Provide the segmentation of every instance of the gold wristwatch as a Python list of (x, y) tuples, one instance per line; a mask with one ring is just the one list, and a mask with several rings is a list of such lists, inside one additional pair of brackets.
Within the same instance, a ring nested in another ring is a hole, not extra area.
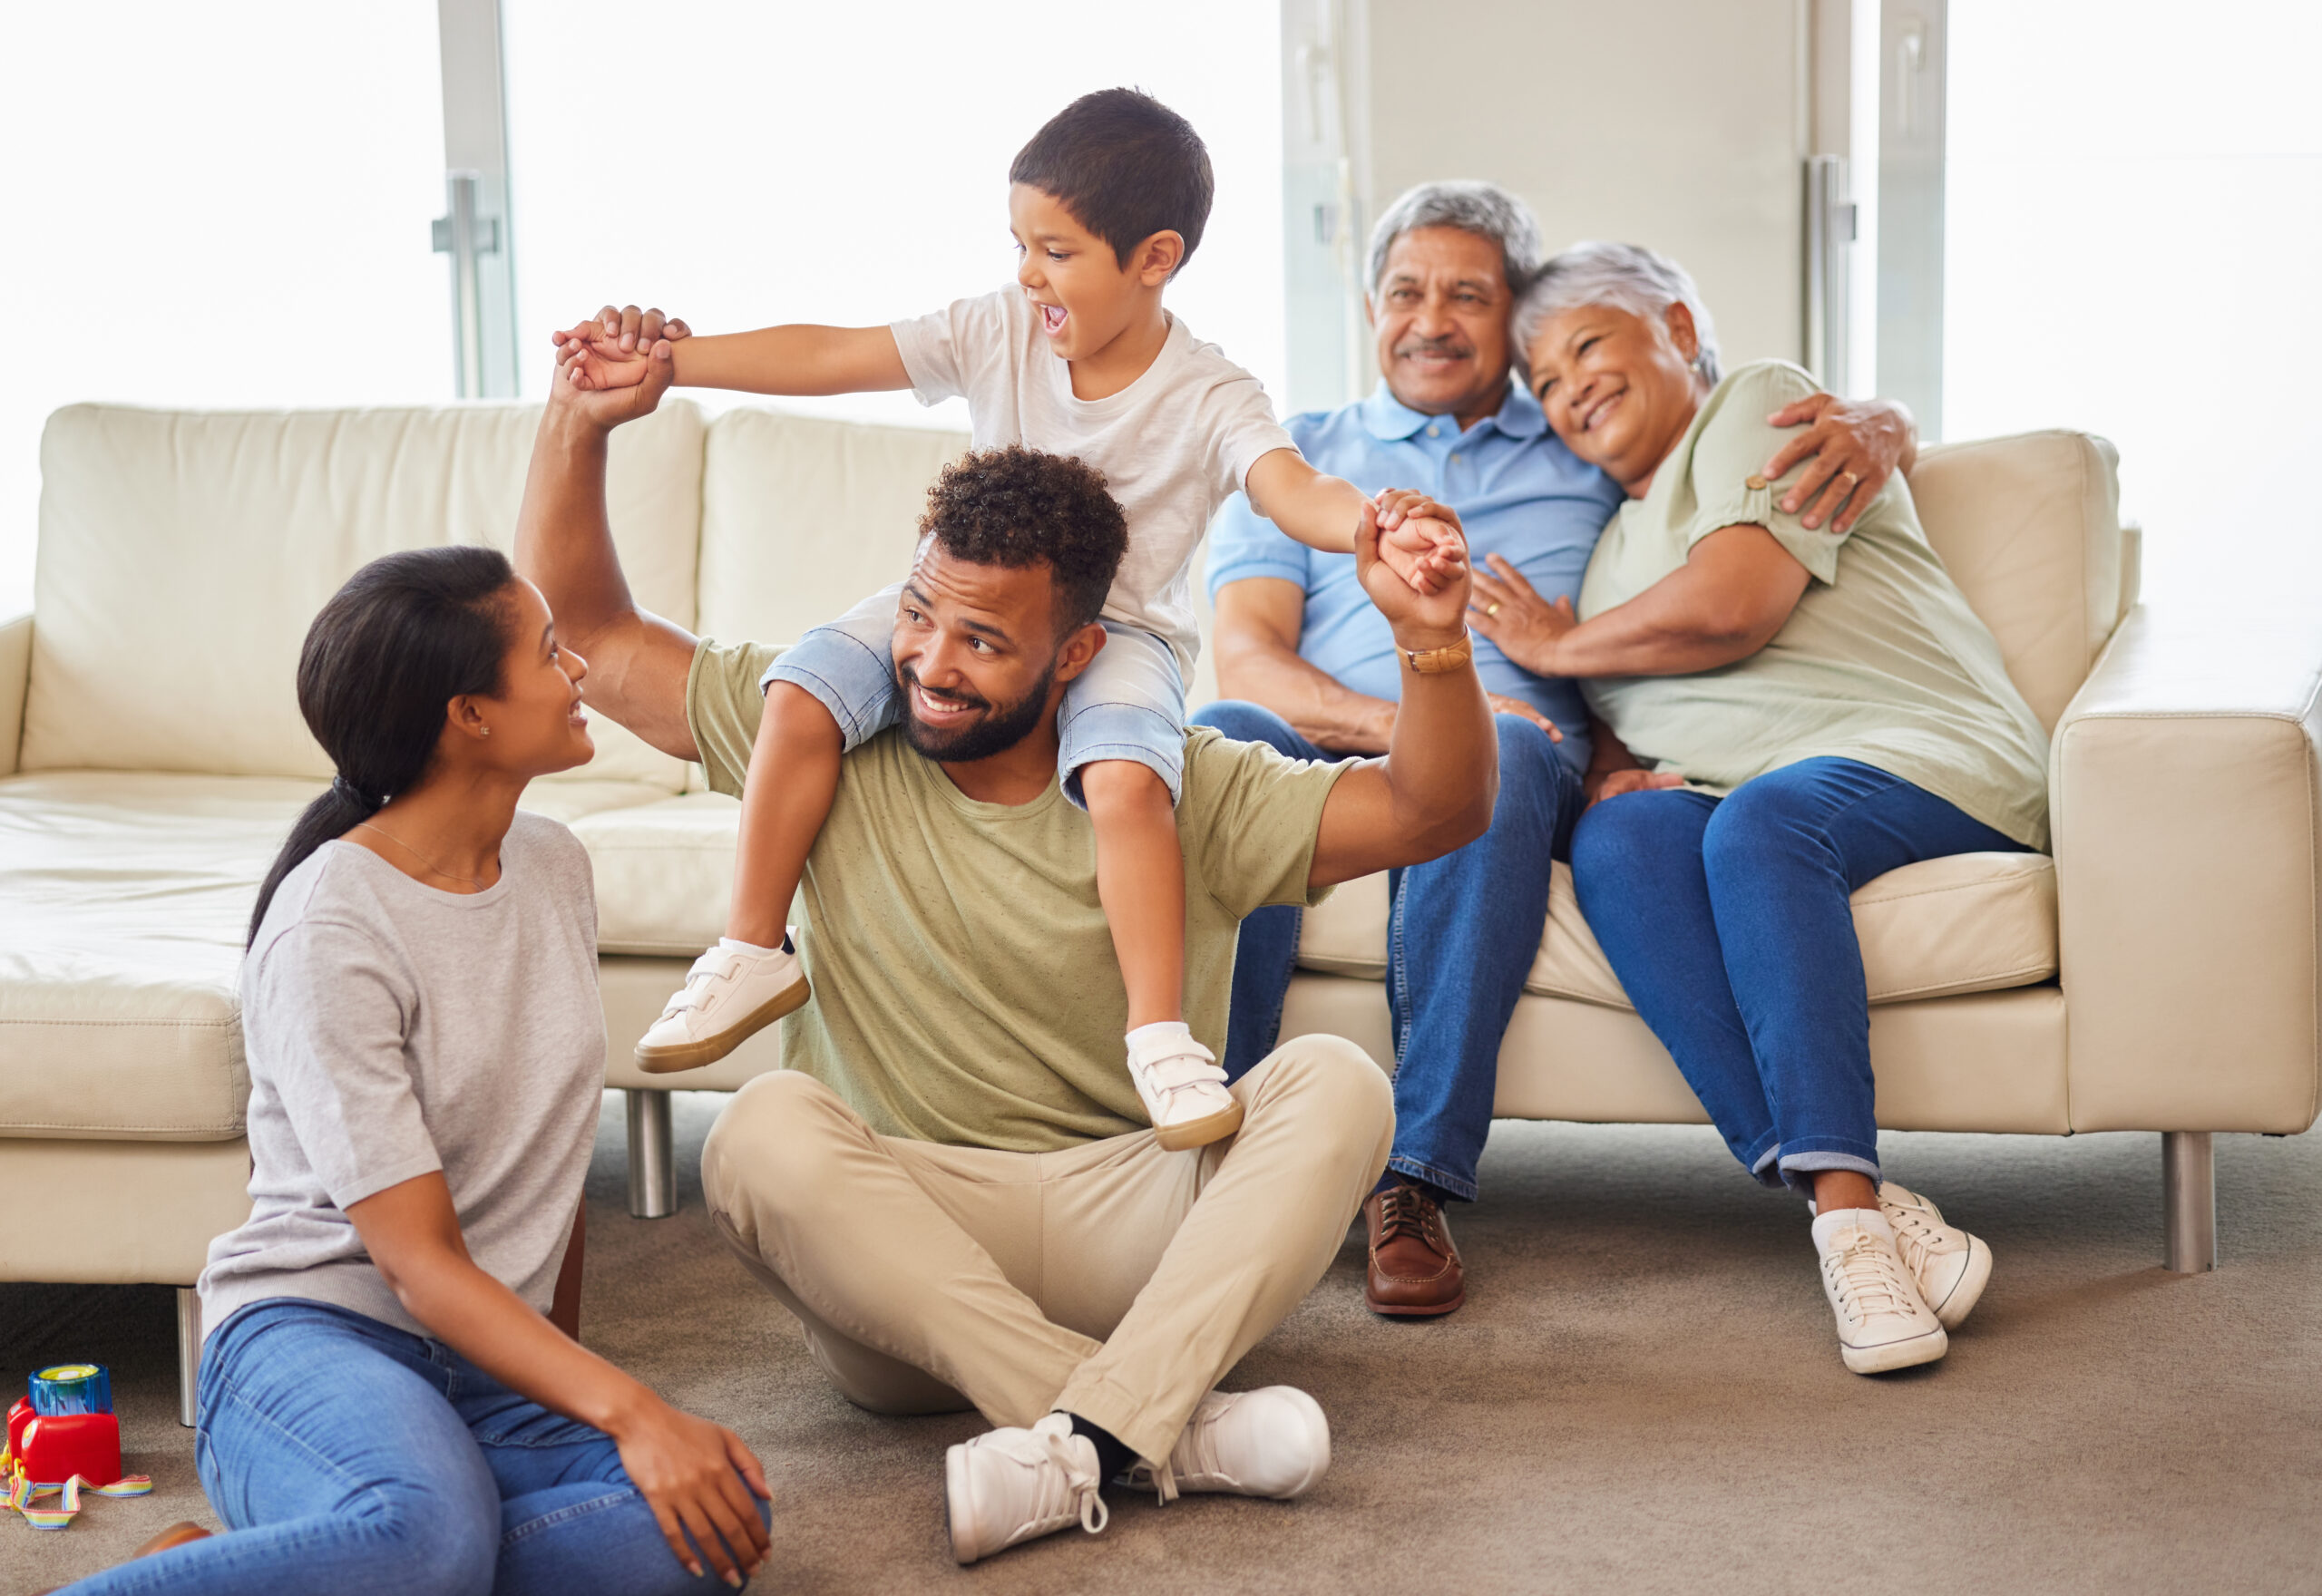
[(1461, 638), (1454, 644), (1424, 650), (1401, 649), (1412, 671), (1419, 674), (1443, 674), (1456, 671), (1469, 664), (1473, 657), (1472, 636), (1463, 632)]

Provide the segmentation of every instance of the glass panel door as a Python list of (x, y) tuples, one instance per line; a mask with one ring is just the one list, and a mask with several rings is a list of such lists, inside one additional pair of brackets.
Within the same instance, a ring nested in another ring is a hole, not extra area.
[(2307, 0), (2221, 0), (2194, 8), (2158, 0), (1950, 0), (1945, 435), (1956, 440), (2059, 424), (2101, 432), (2121, 448), (2123, 514), (2147, 525), (2143, 594), (2150, 603), (2234, 603), (2259, 583), (2273, 593), (2322, 579), (2322, 535), (2314, 474), (2322, 459), (2322, 392), (2312, 351), (2317, 287), (2322, 289), (2322, 100), (2308, 80), (2322, 48), (2322, 10)]

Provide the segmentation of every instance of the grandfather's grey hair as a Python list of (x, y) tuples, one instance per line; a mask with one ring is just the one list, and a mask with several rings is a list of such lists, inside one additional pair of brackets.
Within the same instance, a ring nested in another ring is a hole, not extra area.
[(1543, 325), (1562, 311), (1588, 305), (1611, 304), (1659, 325), (1673, 304), (1683, 304), (1692, 316), (1700, 345), (1694, 365), (1707, 383), (1714, 386), (1722, 372), (1713, 321), (1695, 283), (1683, 268), (1666, 257), (1640, 246), (1592, 240), (1575, 244), (1547, 261), (1522, 295), (1515, 310), (1512, 330), (1515, 365), (1529, 384), (1528, 346)]
[(1379, 291), (1392, 245), (1404, 233), (1428, 227), (1452, 227), (1494, 241), (1501, 249), (1505, 279), (1511, 291), (1520, 291), (1538, 266), (1544, 252), (1539, 229), (1532, 211), (1521, 200), (1495, 184), (1478, 180), (1449, 180), (1419, 184), (1401, 194), (1379, 219), (1371, 238), (1370, 277), (1373, 296)]

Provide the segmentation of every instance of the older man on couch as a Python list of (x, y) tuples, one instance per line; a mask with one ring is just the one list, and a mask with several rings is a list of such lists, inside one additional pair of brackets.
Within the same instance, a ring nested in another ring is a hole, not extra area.
[[(1532, 676), (1478, 635), (1475, 664), (1498, 717), (1499, 802), (1488, 833), (1459, 852), (1391, 874), (1387, 986), (1396, 1047), (1396, 1137), (1388, 1169), (1363, 1207), (1370, 1245), (1365, 1302), (1381, 1315), (1424, 1318), (1453, 1312), (1465, 1299), (1464, 1267), (1442, 1213), (1447, 1201), (1472, 1201), (1493, 1105), (1498, 1050), (1546, 922), (1551, 867), (1591, 793), (1588, 717), (1574, 683)], [(1410, 190), (1382, 217), (1371, 239), (1370, 310), (1382, 383), (1370, 397), (1337, 410), (1294, 416), (1288, 427), (1309, 461), (1362, 487), (1416, 486), (1460, 512), (1474, 560), (1507, 582), (1521, 578), (1549, 599), (1576, 595), (1598, 534), (1624, 499), (1619, 486), (1566, 450), (1525, 388), (1510, 382), (1512, 302), (1542, 258), (1537, 225), (1521, 200), (1486, 182), (1440, 182)], [(1298, 758), (1322, 759), (1384, 751), (1398, 724), (1401, 666), (1393, 633), (1361, 589), (1351, 558), (1310, 550), (1234, 501), (1215, 523), (1209, 562), (1218, 681), (1227, 698), (1199, 712), (1196, 720)], [(1911, 418), (1889, 404), (1851, 405), (1824, 395), (1790, 406), (1777, 421), (1806, 427), (1764, 471), (1769, 481), (1815, 455), (1784, 506), (1843, 525), (1915, 452)], [(1263, 908), (1242, 923), (1225, 1065), (1235, 1077), (1273, 1050), (1296, 958), (1301, 910)]]

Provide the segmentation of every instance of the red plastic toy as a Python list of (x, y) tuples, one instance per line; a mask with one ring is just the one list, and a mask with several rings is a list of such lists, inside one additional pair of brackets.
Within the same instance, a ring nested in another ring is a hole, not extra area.
[[(25, 1474), (35, 1484), (60, 1484), (78, 1474), (95, 1486), (109, 1485), (123, 1478), (118, 1418), (112, 1413), (56, 1415), (29, 1415), (18, 1440), (9, 1448), (20, 1462)], [(12, 1409), (11, 1433), (15, 1431)]]

